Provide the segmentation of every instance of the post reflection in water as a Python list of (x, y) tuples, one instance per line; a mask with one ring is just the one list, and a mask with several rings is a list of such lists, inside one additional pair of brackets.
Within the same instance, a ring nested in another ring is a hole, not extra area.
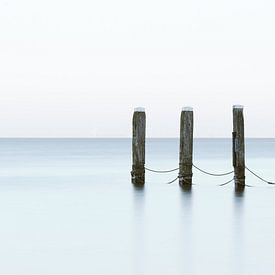
[(244, 245), (244, 205), (245, 195), (244, 188), (236, 188), (234, 192), (233, 201), (233, 226), (232, 224), (233, 230), (233, 243), (232, 252), (233, 266), (234, 270), (233, 274), (243, 274), (245, 273), (244, 266), (244, 253), (243, 249)]
[(179, 186), (180, 190), (179, 191), (180, 198), (179, 217), (179, 223), (180, 221), (179, 228), (180, 229), (179, 236), (180, 236), (179, 241), (180, 248), (179, 249), (180, 253), (179, 254), (180, 259), (179, 262), (181, 264), (180, 269), (188, 274), (194, 274), (195, 270), (194, 269), (193, 261), (194, 247), (194, 240), (193, 236), (194, 232), (193, 223), (192, 203), (193, 197), (191, 185), (184, 186)]
[(137, 185), (133, 184), (133, 220), (132, 224), (133, 228), (132, 227), (133, 236), (132, 234), (133, 250), (132, 260), (133, 262), (132, 266), (133, 268), (133, 274), (139, 275), (141, 274), (145, 274), (146, 272), (145, 268), (146, 264), (146, 242), (145, 238), (146, 234), (145, 208), (145, 189), (144, 185)]

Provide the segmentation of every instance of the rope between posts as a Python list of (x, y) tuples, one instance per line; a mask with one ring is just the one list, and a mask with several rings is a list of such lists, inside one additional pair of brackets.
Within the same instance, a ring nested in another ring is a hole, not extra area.
[(232, 171), (224, 173), (211, 173), (204, 170), (200, 168), (193, 164), (192, 164), (194, 168), (195, 168), (201, 172), (208, 175), (213, 176), (224, 176), (232, 174), (234, 171)]
[[(192, 164), (194, 168), (195, 168), (201, 172), (211, 176), (224, 176), (232, 174), (235, 171), (232, 171), (224, 173), (211, 173), (204, 170), (200, 168), (193, 164)], [(156, 170), (145, 167), (145, 170), (156, 173), (168, 173), (173, 172), (179, 170), (179, 168), (175, 168), (170, 170)]]
[[(193, 164), (192, 165), (193, 167), (203, 173), (211, 176), (215, 176), (217, 177), (230, 175), (231, 174), (235, 172), (233, 171), (232, 171), (224, 173), (211, 173), (204, 170), (200, 168)], [(275, 182), (268, 181), (263, 178), (253, 171), (246, 166), (244, 167), (253, 175), (262, 181), (266, 183), (271, 185), (275, 185)], [(179, 168), (175, 168), (170, 170), (156, 170), (145, 167), (145, 170), (156, 173), (168, 173), (173, 172), (179, 170)], [(235, 179), (233, 177), (232, 179), (224, 183), (220, 184), (217, 185), (219, 186), (224, 186), (230, 183)], [(176, 178), (166, 183), (166, 184), (170, 184), (176, 181), (179, 177), (177, 176)], [(252, 186), (246, 185), (246, 186), (250, 187), (254, 187)]]
[(168, 173), (179, 170), (179, 168), (175, 168), (170, 170), (156, 170), (150, 169), (146, 167), (145, 166), (145, 170), (156, 173)]

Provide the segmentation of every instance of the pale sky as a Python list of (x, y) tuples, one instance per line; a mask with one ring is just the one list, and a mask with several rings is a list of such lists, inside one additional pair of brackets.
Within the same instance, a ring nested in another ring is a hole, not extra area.
[(231, 137), (232, 127), (232, 104), (244, 104), (246, 136), (251, 137), (275, 137), (275, 4), (274, 0), (233, 0), (229, 1), (213, 0), (171, 0), (167, 1), (157, 0), (80, 0), (76, 1), (64, 0), (0, 0), (0, 137), (130, 137), (133, 107), (142, 106), (146, 108), (147, 120), (147, 137), (177, 137), (179, 133), (179, 119), (182, 105), (194, 107), (195, 137)]

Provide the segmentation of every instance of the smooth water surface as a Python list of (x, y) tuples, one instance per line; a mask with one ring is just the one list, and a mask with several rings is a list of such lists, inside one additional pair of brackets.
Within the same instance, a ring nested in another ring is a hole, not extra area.
[[(235, 193), (233, 182), (221, 188), (219, 184), (231, 179), (232, 175), (220, 178), (213, 178), (194, 170), (194, 184), (191, 190), (182, 190), (176, 182), (170, 185), (165, 183), (178, 176), (176, 172), (167, 175), (146, 173), (146, 184), (144, 188), (134, 187), (130, 181), (131, 159), (131, 139), (0, 139), (0, 146), (0, 262), (0, 274), (11, 275), (47, 274), (51, 275), (90, 274), (126, 275), (179, 274), (258, 274), (274, 274), (275, 266), (275, 186), (268, 185), (248, 174), (246, 183), (255, 187), (247, 187), (244, 193)], [(194, 163), (202, 168), (212, 172), (226, 172), (232, 170), (231, 157), (231, 139), (196, 139), (194, 146)], [(254, 170), (269, 180), (275, 180), (275, 139), (247, 139), (246, 144), (247, 166)], [(178, 166), (178, 139), (148, 139), (146, 149), (146, 166), (155, 169), (171, 169)]]

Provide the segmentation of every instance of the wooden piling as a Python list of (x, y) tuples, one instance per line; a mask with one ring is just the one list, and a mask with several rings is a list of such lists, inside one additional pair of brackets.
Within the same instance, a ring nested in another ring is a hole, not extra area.
[(179, 184), (182, 186), (191, 185), (192, 183), (192, 178), (193, 172), (192, 174), (193, 152), (193, 109), (190, 107), (184, 107), (182, 110), (181, 114), (180, 125), (180, 144), (179, 167)]
[(233, 132), (232, 136), (233, 140), (233, 144), (232, 148), (233, 154), (233, 160), (234, 174), (235, 186), (237, 189), (244, 188), (245, 184), (245, 152), (244, 131), (244, 123), (243, 110), (243, 106), (239, 105), (234, 105), (233, 108)]
[(145, 138), (146, 120), (145, 109), (140, 107), (139, 108), (135, 108), (133, 116), (132, 127), (133, 127), (132, 138), (132, 170), (131, 174), (132, 178), (132, 183), (138, 185), (143, 185), (145, 181)]

